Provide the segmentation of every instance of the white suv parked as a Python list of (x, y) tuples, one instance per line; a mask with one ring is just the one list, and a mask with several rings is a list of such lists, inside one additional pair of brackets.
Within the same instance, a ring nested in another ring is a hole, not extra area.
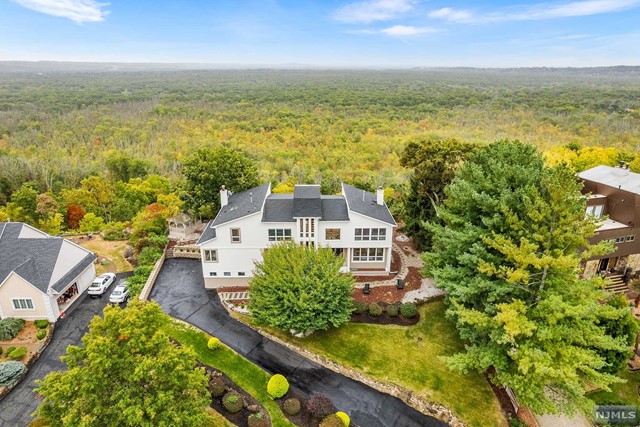
[(112, 283), (114, 283), (116, 276), (114, 273), (105, 273), (95, 278), (89, 287), (87, 293), (93, 298), (97, 297), (101, 297), (107, 290)]

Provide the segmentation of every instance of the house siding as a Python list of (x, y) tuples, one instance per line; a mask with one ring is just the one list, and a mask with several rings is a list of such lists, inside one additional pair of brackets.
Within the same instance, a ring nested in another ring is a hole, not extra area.
[[(49, 297), (15, 273), (11, 273), (0, 287), (0, 304), (3, 317), (17, 317), (31, 320), (38, 319), (56, 320), (51, 318), (52, 307), (49, 302), (49, 307), (47, 307), (44, 297)], [(18, 310), (14, 309), (12, 300), (16, 298), (31, 298), (34, 308), (33, 310)]]

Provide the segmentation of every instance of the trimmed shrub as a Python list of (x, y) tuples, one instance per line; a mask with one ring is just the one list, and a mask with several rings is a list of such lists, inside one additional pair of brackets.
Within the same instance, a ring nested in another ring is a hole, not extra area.
[(214, 377), (210, 379), (209, 384), (209, 389), (213, 397), (219, 397), (223, 395), (226, 390), (226, 386), (222, 378), (218, 377)]
[(222, 400), (222, 403), (226, 410), (231, 413), (236, 413), (242, 410), (244, 404), (242, 396), (237, 393), (237, 392), (232, 390), (225, 394)]
[(7, 347), (6, 353), (7, 355), (12, 352), (12, 351), (16, 349), (15, 347), (9, 347), (8, 349)]
[(0, 386), (10, 386), (14, 384), (26, 369), (26, 367), (23, 363), (15, 361), (7, 361), (9, 362), (0, 363)]
[(9, 353), (6, 355), (11, 359), (17, 360), (23, 358), (27, 353), (27, 349), (24, 347), (18, 347), (13, 350)]
[(248, 427), (268, 427), (272, 424), (269, 421), (268, 417), (262, 412), (257, 412), (259, 413), (251, 414), (248, 418)]
[(9, 317), (4, 319), (0, 320), (0, 341), (7, 341), (12, 339), (16, 337), (25, 325), (25, 320), (11, 317)]
[(306, 408), (314, 417), (322, 419), (335, 412), (335, 408), (331, 400), (326, 395), (322, 394), (315, 394), (307, 401)]
[(415, 304), (411, 303), (405, 303), (400, 306), (400, 312), (403, 317), (408, 318), (412, 318), (417, 316), (418, 312)]
[(394, 317), (398, 316), (398, 306), (394, 304), (393, 304), (386, 306), (386, 311), (389, 317)]
[(368, 304), (363, 302), (357, 301), (356, 300), (353, 304), (354, 308), (354, 313), (361, 314), (368, 310)]
[(341, 420), (344, 427), (349, 427), (350, 423), (350, 417), (344, 412), (337, 412), (335, 415)]
[(36, 337), (39, 340), (41, 340), (45, 338), (47, 334), (47, 330), (46, 329), (42, 329), (37, 332)]
[(319, 427), (343, 427), (344, 425), (341, 419), (335, 414), (330, 414), (323, 419), (319, 425)]
[(284, 401), (283, 408), (284, 412), (289, 415), (296, 415), (300, 412), (301, 406), (301, 405), (300, 401), (296, 398), (290, 398)]
[(284, 376), (280, 374), (276, 374), (271, 377), (268, 382), (267, 387), (267, 391), (273, 399), (277, 399), (282, 397), (288, 392), (289, 388), (289, 384), (287, 380)]
[(377, 303), (371, 303), (369, 306), (369, 314), (376, 317), (381, 315), (383, 311), (382, 307)]
[(221, 344), (221, 343), (219, 339), (215, 337), (211, 337), (208, 341), (207, 346), (209, 350), (215, 350), (219, 348)]
[(49, 325), (49, 321), (45, 319), (39, 319), (34, 321), (35, 326), (39, 329), (46, 329)]

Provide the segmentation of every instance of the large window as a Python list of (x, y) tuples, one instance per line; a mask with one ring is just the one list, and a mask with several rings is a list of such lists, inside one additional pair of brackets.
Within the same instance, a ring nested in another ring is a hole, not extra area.
[(325, 240), (340, 240), (341, 236), (341, 230), (338, 228), (327, 228), (325, 232)]
[(204, 250), (204, 261), (207, 262), (218, 262), (218, 255), (217, 250)]
[(240, 228), (232, 228), (230, 229), (231, 237), (231, 242), (234, 243), (240, 243), (241, 241), (241, 235)]
[(354, 248), (353, 251), (352, 260), (355, 262), (377, 262), (384, 261), (384, 248)]
[(601, 218), (603, 214), (604, 209), (604, 205), (595, 205), (591, 206), (587, 206), (585, 216), (585, 218), (590, 216), (596, 218)]
[(386, 228), (355, 228), (355, 241), (382, 241), (386, 240)]
[(31, 298), (17, 298), (12, 300), (13, 304), (15, 310), (33, 310), (34, 308), (33, 302)]
[(268, 232), (268, 240), (273, 242), (274, 241), (286, 241), (291, 240), (292, 233), (292, 229), (269, 229)]

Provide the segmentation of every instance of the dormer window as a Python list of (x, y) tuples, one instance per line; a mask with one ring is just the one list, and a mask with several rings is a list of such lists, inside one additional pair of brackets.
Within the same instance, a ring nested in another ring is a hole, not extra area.
[(603, 214), (604, 209), (604, 205), (594, 205), (590, 206), (587, 206), (585, 216), (585, 218), (591, 217), (596, 218), (601, 218)]

